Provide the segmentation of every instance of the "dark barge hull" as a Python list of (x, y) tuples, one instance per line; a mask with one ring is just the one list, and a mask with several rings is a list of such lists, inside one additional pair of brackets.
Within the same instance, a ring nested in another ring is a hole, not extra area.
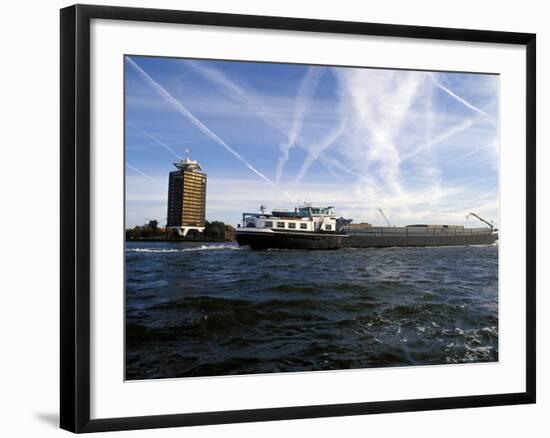
[(249, 245), (253, 250), (278, 249), (292, 249), (333, 250), (342, 248), (399, 247), (461, 246), (474, 245), (487, 245), (494, 244), (498, 239), (498, 233), (482, 233), (470, 234), (466, 233), (458, 234), (448, 233), (420, 235), (414, 234), (407, 235), (403, 234), (386, 235), (363, 233), (351, 233), (347, 234), (333, 233), (292, 233), (278, 232), (270, 233), (248, 231), (244, 232), (237, 232), (236, 239), (240, 246)]
[(478, 245), (485, 245), (494, 244), (498, 239), (498, 233), (471, 234), (447, 235), (371, 235), (361, 234), (349, 234), (347, 238), (343, 241), (343, 247), (356, 248), (379, 247), (417, 247), (440, 246), (455, 246)]
[(275, 232), (271, 233), (247, 231), (243, 232), (236, 231), (236, 239), (239, 245), (243, 246), (248, 245), (254, 250), (277, 249), (298, 249), (321, 250), (333, 250), (343, 248), (343, 241), (348, 237), (344, 234), (327, 232), (325, 233), (302, 233), (296, 232), (292, 233), (282, 232)]

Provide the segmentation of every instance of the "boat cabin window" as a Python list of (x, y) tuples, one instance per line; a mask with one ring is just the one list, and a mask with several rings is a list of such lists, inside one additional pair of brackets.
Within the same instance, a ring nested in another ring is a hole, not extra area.
[(277, 228), (285, 228), (285, 223), (283, 222), (277, 222)]
[(307, 229), (307, 223), (300, 223), (300, 229)]
[(269, 228), (273, 227), (273, 222), (271, 221), (265, 221), (264, 227)]
[(298, 213), (300, 216), (319, 215), (329, 215), (333, 214), (331, 208), (309, 207), (302, 207), (298, 209)]
[(325, 225), (325, 230), (330, 230), (328, 231), (332, 230), (332, 225)]
[(291, 229), (295, 229), (296, 227), (296, 223), (292, 222), (289, 222), (288, 224), (288, 228)]

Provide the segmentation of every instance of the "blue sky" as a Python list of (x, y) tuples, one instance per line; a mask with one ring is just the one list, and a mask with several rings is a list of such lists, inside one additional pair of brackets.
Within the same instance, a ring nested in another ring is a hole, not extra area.
[(304, 202), (335, 206), (337, 214), (360, 221), (383, 224), (377, 209), (382, 208), (394, 225), (420, 222), (479, 225), (464, 218), (470, 210), (498, 222), (498, 109), (499, 76), (493, 75), (319, 66), (127, 56), (125, 60), (125, 92), (126, 214), (127, 226), (141, 225), (151, 218), (165, 224), (168, 174), (187, 147), (191, 159), (198, 160), (208, 175), (207, 218), (237, 225), (242, 211), (257, 211), (262, 204), (270, 208), (291, 208)]

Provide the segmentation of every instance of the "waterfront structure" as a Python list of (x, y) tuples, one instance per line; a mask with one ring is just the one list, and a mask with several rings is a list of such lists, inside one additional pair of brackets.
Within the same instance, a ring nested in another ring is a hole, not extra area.
[(178, 170), (170, 172), (169, 177), (167, 217), (167, 228), (175, 231), (181, 236), (186, 236), (190, 230), (195, 230), (201, 233), (204, 232), (205, 226), (206, 193), (207, 177), (198, 162), (187, 158), (173, 164)]

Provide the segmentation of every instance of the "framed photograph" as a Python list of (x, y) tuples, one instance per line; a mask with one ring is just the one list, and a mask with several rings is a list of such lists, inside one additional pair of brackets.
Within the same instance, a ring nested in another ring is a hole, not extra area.
[(535, 34), (165, 10), (76, 5), (61, 10), (61, 427), (74, 433), (535, 403)]

